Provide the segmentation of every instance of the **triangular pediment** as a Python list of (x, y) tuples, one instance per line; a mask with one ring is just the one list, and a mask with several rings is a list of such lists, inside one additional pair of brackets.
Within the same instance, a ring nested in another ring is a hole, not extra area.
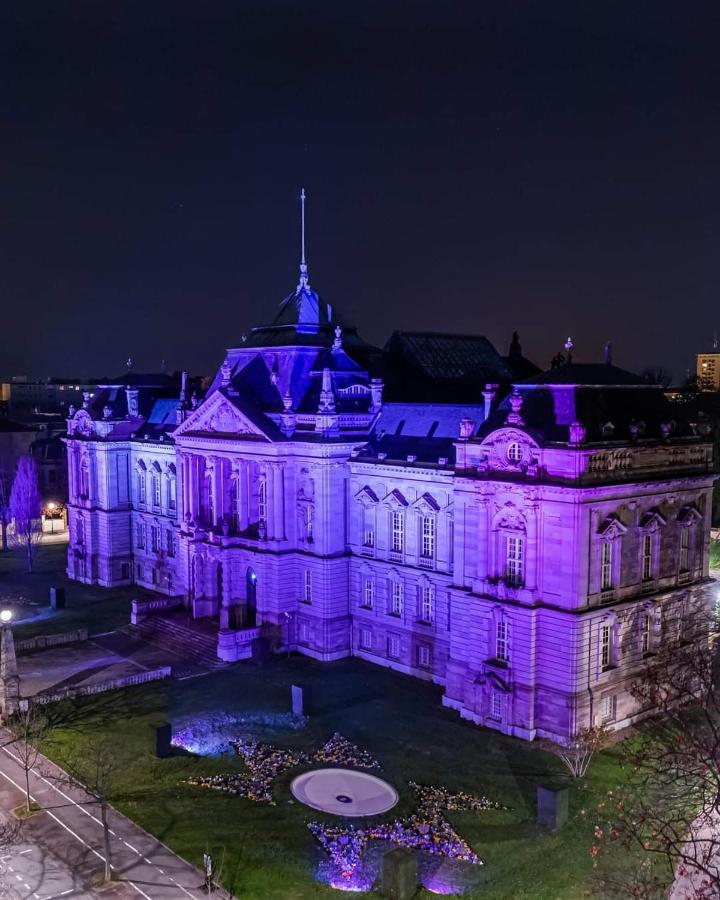
[(640, 523), (640, 527), (646, 531), (654, 532), (658, 530), (666, 524), (666, 520), (659, 512), (652, 510), (643, 516)]
[(408, 501), (398, 489), (394, 489), (383, 498), (383, 503), (392, 507), (408, 507), (409, 505)]
[(440, 511), (440, 506), (432, 495), (426, 492), (419, 497), (414, 503), (413, 506), (423, 512), (428, 513), (436, 513)]
[(218, 391), (213, 394), (204, 403), (191, 413), (188, 417), (174, 432), (174, 438), (192, 434), (215, 435), (219, 437), (252, 438), (267, 438), (266, 434), (234, 405), (228, 398)]
[(599, 529), (599, 533), (604, 539), (611, 540), (621, 536), (627, 532), (627, 527), (615, 517), (608, 517), (603, 523)]
[(680, 511), (678, 515), (678, 522), (682, 525), (690, 525), (696, 522), (702, 521), (702, 515), (694, 506), (685, 506)]
[(374, 491), (368, 486), (366, 485), (353, 496), (355, 500), (364, 505), (373, 505), (378, 503), (378, 498)]

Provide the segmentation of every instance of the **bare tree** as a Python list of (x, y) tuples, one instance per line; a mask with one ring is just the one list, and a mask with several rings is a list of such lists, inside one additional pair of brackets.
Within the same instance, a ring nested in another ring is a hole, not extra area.
[(11, 720), (10, 727), (16, 738), (14, 749), (25, 777), (26, 807), (27, 814), (31, 812), (30, 773), (37, 763), (41, 753), (41, 748), (47, 737), (48, 731), (48, 720), (36, 704), (29, 703), (25, 709), (21, 709)]
[(73, 780), (81, 784), (99, 806), (101, 820), (103, 831), (104, 857), (104, 881), (109, 882), (112, 876), (110, 829), (108, 817), (109, 798), (117, 782), (123, 763), (122, 759), (118, 754), (117, 742), (106, 736), (100, 735), (91, 737), (83, 746), (80, 756), (66, 763), (67, 770)]
[(553, 750), (566, 767), (571, 777), (577, 779), (584, 778), (586, 774), (594, 754), (602, 749), (608, 741), (609, 733), (605, 725), (584, 728), (577, 733), (566, 746), (553, 745)]
[(648, 366), (641, 372), (641, 376), (648, 384), (659, 385), (666, 389), (672, 382), (673, 377), (672, 373), (661, 366)]
[(617, 873), (608, 876), (606, 892), (629, 897), (652, 897), (667, 889), (654, 873), (669, 871), (687, 880), (693, 897), (720, 896), (720, 695), (717, 688), (720, 672), (717, 633), (707, 640), (708, 628), (701, 624), (692, 640), (668, 642), (632, 689), (642, 708), (659, 710), (657, 716), (624, 744), (624, 761), (628, 777), (626, 785), (600, 805), (591, 854), (598, 859), (617, 857), (617, 853), (605, 853), (618, 845), (638, 851), (642, 860), (636, 871), (618, 880)]
[(13, 542), (26, 553), (28, 573), (32, 573), (35, 549), (42, 539), (41, 514), (41, 503), (36, 465), (31, 455), (25, 455), (19, 460), (10, 496), (10, 513), (14, 523)]
[(11, 473), (7, 460), (0, 456), (0, 551), (6, 552), (8, 548), (8, 527), (10, 520), (10, 489), (12, 480)]

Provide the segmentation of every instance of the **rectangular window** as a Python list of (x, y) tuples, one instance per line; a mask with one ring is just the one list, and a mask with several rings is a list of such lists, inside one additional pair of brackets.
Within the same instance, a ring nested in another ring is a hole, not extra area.
[(681, 573), (689, 571), (689, 529), (686, 527), (682, 527), (680, 531), (680, 544), (679, 565)]
[(400, 581), (393, 581), (391, 589), (391, 614), (397, 616), (403, 616), (404, 600), (403, 583)]
[(160, 526), (153, 524), (151, 527), (151, 545), (152, 551), (157, 552), (161, 549), (160, 543), (161, 539), (160, 532)]
[(161, 506), (161, 485), (160, 478), (154, 474), (152, 477), (153, 504), (156, 508)]
[(370, 548), (374, 547), (375, 542), (374, 537), (374, 529), (366, 527), (363, 533), (363, 546)]
[(168, 509), (174, 511), (176, 508), (176, 479), (173, 477), (169, 477), (167, 484), (167, 501)]
[(137, 564), (136, 567), (136, 577), (138, 581), (142, 581), (143, 579), (143, 568), (141, 564)]
[(173, 530), (166, 530), (166, 551), (168, 557), (175, 557), (175, 536)]
[(504, 661), (509, 661), (509, 630), (507, 621), (503, 619), (497, 622), (496, 629), (496, 659)]
[(374, 605), (374, 601), (375, 583), (373, 578), (364, 578), (363, 589), (362, 606), (366, 609), (372, 609)]
[(372, 649), (372, 634), (371, 630), (367, 629), (360, 629), (360, 643), (361, 649), (368, 650)]
[(309, 640), (309, 626), (305, 621), (300, 624), (299, 634), (299, 638), (301, 643), (307, 643)]
[(612, 543), (609, 541), (604, 541), (601, 545), (600, 587), (601, 591), (611, 590), (613, 586), (612, 561)]
[(490, 695), (490, 718), (495, 721), (502, 722), (503, 718), (503, 701), (504, 699), (502, 693), (496, 689), (492, 689)]
[(136, 545), (138, 549), (145, 549), (145, 524), (142, 522), (138, 522), (136, 526)]
[(313, 541), (313, 508), (308, 505), (305, 511), (305, 523), (306, 539), (309, 543)]
[(430, 559), (434, 558), (435, 550), (435, 518), (425, 515), (422, 519), (421, 544), (421, 554), (423, 558)]
[(430, 584), (423, 584), (421, 591), (421, 601), (420, 618), (422, 622), (432, 623), (434, 619), (434, 587)]
[(303, 591), (303, 601), (306, 603), (312, 603), (312, 571), (306, 568), (304, 572)]
[(641, 651), (643, 655), (649, 654), (651, 647), (651, 617), (647, 614), (643, 614), (641, 620)]
[(524, 575), (524, 544), (523, 537), (518, 535), (507, 535), (506, 562), (506, 580), (509, 585), (517, 587), (523, 585)]
[(152, 584), (154, 585), (158, 585), (159, 583), (159, 574), (157, 569), (153, 568), (152, 571)]
[(140, 472), (138, 475), (138, 502), (143, 505), (146, 503), (146, 477), (144, 472)]
[(393, 552), (402, 553), (404, 546), (404, 517), (402, 512), (398, 511), (392, 512), (391, 535), (391, 548)]
[(606, 723), (614, 721), (616, 714), (616, 697), (613, 695), (604, 695), (601, 700), (601, 722)]
[(600, 630), (601, 648), (601, 671), (608, 671), (612, 666), (612, 630), (610, 625), (603, 625)]
[(400, 656), (400, 638), (395, 635), (391, 635), (388, 639), (388, 656), (397, 660)]
[(652, 579), (653, 545), (652, 537), (649, 533), (643, 536), (642, 555), (642, 579), (645, 581)]
[(417, 648), (417, 665), (424, 668), (429, 668), (431, 665), (431, 651), (429, 646), (421, 643)]

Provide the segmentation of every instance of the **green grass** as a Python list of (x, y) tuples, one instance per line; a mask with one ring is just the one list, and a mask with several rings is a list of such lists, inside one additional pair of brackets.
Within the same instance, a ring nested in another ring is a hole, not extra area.
[[(65, 574), (67, 544), (51, 544), (37, 549), (33, 574), (27, 574), (25, 557), (16, 551), (0, 553), (0, 605), (11, 608), (15, 620), (34, 617), (29, 621), (15, 626), (14, 633), (19, 640), (41, 634), (50, 634), (85, 627), (93, 634), (111, 630), (129, 623), (131, 598), (146, 595), (140, 588), (116, 588), (111, 590), (68, 580)], [(49, 590), (51, 586), (65, 587), (67, 604), (64, 610), (53, 612), (49, 605)]]
[(288, 711), (290, 683), (299, 681), (312, 689), (317, 711), (305, 730), (268, 733), (265, 740), (309, 750), (320, 745), (336, 730), (372, 752), (383, 765), (383, 775), (401, 791), (400, 814), (413, 807), (409, 779), (484, 794), (509, 806), (509, 810), (451, 816), (454, 824), (486, 862), (481, 885), (472, 896), (489, 900), (564, 900), (603, 896), (594, 880), (589, 851), (592, 842), (592, 818), (580, 815), (581, 807), (591, 808), (622, 780), (616, 748), (597, 755), (584, 788), (572, 787), (570, 822), (557, 836), (541, 832), (534, 824), (536, 786), (563, 776), (559, 760), (533, 745), (473, 726), (440, 706), (441, 689), (355, 660), (322, 665), (303, 658), (277, 659), (260, 670), (249, 663), (199, 679), (158, 684), (100, 696), (55, 708), (60, 717), (47, 752), (60, 763), (76, 755), (90, 735), (101, 732), (116, 737), (122, 768), (112, 798), (117, 807), (196, 865), (207, 848), (224, 861), (223, 882), (240, 897), (270, 900), (339, 896), (314, 880), (313, 870), (322, 855), (305, 825), (319, 815), (298, 804), (290, 804), (289, 782), (299, 770), (292, 770), (276, 784), (276, 806), (269, 807), (181, 783), (191, 775), (244, 769), (238, 757), (204, 759), (179, 752), (165, 761), (152, 758), (152, 724), (204, 711)]
[(710, 545), (710, 568), (720, 568), (720, 541), (716, 540), (711, 540)]

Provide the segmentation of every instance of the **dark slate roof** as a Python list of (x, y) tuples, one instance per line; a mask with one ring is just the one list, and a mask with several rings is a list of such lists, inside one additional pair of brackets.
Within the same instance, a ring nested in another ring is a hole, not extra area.
[(649, 384), (640, 376), (614, 366), (600, 363), (571, 363), (553, 368), (524, 380), (523, 384), (534, 385), (615, 386), (642, 386), (655, 387)]
[(454, 380), (472, 377), (487, 377), (489, 381), (512, 378), (512, 373), (506, 362), (486, 337), (477, 335), (462, 335), (431, 332), (417, 332), (397, 331), (392, 334), (385, 347), (386, 351), (402, 356), (405, 362), (413, 366), (431, 380)]
[[(416, 456), (415, 464), (451, 466), (455, 463), (455, 449), (454, 440), (449, 438), (420, 438), (413, 436), (408, 437), (384, 434), (373, 436), (365, 447), (358, 453), (358, 458), (369, 459), (382, 463), (397, 463), (408, 466), (408, 456)], [(448, 462), (440, 463), (440, 458), (445, 458)]]
[(391, 403), (383, 405), (374, 429), (376, 435), (383, 433), (389, 436), (444, 439), (458, 440), (461, 421), (466, 417), (476, 422), (476, 429), (484, 420), (484, 409), (483, 405)]
[[(580, 372), (588, 378), (587, 384), (564, 381), (545, 383), (533, 380), (516, 386), (524, 401), (520, 411), (525, 429), (541, 444), (568, 441), (570, 425), (578, 421), (586, 430), (585, 443), (627, 443), (634, 440), (658, 440), (662, 438), (662, 423), (672, 423), (671, 437), (691, 438), (695, 433), (688, 416), (679, 406), (668, 401), (661, 387), (646, 385), (641, 380), (635, 381), (633, 374), (603, 366), (579, 366)], [(510, 410), (510, 396), (506, 396), (479, 431), (479, 437), (483, 438), (496, 429), (507, 425), (507, 417)], [(611, 370), (607, 373), (608, 384), (595, 384), (604, 368)], [(610, 422), (614, 428), (610, 431), (604, 428)]]
[(0, 433), (34, 432), (36, 429), (26, 425), (0, 416)]
[(110, 386), (123, 386), (143, 388), (169, 388), (179, 386), (179, 379), (177, 375), (169, 375), (165, 373), (137, 373), (130, 371), (118, 377), (103, 382), (99, 382), (99, 386), (103, 387)]

